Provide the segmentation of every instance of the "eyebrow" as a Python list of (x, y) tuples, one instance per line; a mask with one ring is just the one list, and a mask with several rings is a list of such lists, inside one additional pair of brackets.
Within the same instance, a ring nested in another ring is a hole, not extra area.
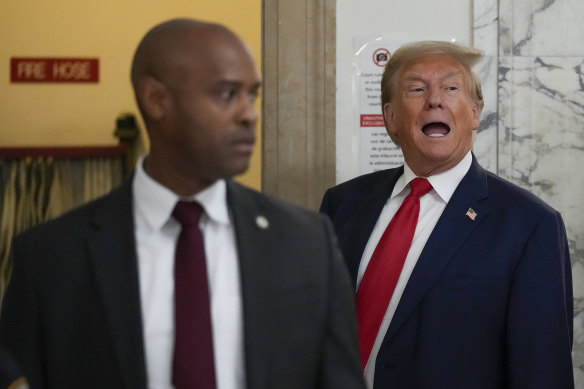
[[(226, 86), (231, 86), (237, 88), (238, 88), (242, 87), (245, 83), (245, 82), (237, 80), (233, 80), (225, 79), (218, 82), (217, 81), (217, 85), (221, 87)], [(257, 81), (251, 85), (250, 89), (259, 89), (261, 86), (261, 81)]]
[[(420, 80), (424, 80), (424, 78), (421, 73), (413, 72), (409, 72), (404, 75), (402, 79), (406, 81)], [(455, 77), (462, 77), (462, 72), (458, 70), (449, 70), (445, 72), (443, 72), (442, 77), (444, 79)]]

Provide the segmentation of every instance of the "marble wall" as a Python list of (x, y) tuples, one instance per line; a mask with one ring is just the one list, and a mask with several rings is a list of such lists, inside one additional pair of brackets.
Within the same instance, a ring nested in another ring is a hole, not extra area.
[(566, 224), (571, 254), (574, 284), (574, 371), (577, 388), (584, 388), (584, 25), (581, 20), (584, 13), (584, 0), (474, 0), (474, 46), (485, 52), (485, 59), (478, 68), (484, 88), (485, 104), (481, 124), (476, 137), (474, 151), (483, 166), (503, 177), (531, 191), (560, 211)]

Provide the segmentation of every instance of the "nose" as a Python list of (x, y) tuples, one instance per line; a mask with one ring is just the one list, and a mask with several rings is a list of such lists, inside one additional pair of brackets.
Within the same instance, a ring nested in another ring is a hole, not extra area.
[(427, 109), (442, 108), (442, 97), (440, 89), (436, 88), (431, 88), (428, 92), (428, 97), (426, 103)]
[(243, 100), (241, 104), (242, 104), (240, 114), (240, 123), (250, 126), (254, 126), (257, 122), (258, 118), (258, 113), (255, 104), (255, 99), (249, 97), (248, 95), (241, 99)]

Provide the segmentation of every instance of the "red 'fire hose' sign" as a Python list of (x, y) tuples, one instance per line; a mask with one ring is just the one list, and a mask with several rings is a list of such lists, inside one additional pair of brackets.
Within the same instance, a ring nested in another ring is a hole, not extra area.
[(11, 58), (11, 83), (97, 83), (99, 79), (99, 59), (93, 58)]

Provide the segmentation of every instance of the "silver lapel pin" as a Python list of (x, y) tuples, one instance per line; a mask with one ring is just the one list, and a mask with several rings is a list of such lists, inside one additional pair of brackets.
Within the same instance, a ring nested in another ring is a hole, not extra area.
[(266, 229), (269, 227), (269, 223), (266, 217), (260, 215), (256, 217), (255, 221), (258, 228), (265, 230)]

